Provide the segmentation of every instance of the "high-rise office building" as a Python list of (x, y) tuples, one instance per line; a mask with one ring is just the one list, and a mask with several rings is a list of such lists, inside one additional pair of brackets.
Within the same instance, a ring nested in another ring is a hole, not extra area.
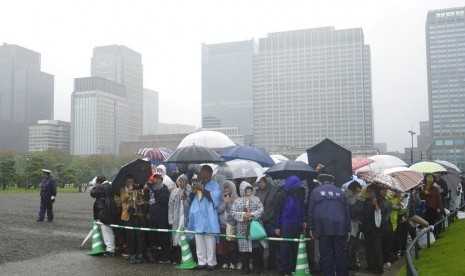
[(457, 164), (461, 169), (465, 169), (465, 54), (465, 7), (428, 11), (426, 26), (426, 40), (428, 83), (429, 112), (430, 132), (432, 136), (432, 158), (446, 160)]
[(141, 54), (125, 46), (119, 45), (104, 46), (95, 47), (93, 51), (93, 56), (91, 60), (91, 76), (100, 77), (107, 79), (126, 86), (126, 100), (128, 105), (127, 114), (129, 126), (129, 131), (127, 137), (128, 141), (137, 141), (142, 134), (143, 130), (143, 67)]
[(129, 127), (127, 112), (128, 108), (128, 104), (126, 98), (126, 87), (113, 81), (98, 77), (76, 78), (72, 95), (71, 112), (71, 142), (72, 154), (79, 155), (106, 154), (119, 154), (119, 143), (127, 140), (127, 135)]
[(159, 97), (158, 92), (145, 88), (144, 87), (143, 94), (143, 135), (149, 135), (158, 134), (159, 114)]
[(224, 128), (237, 127), (240, 134), (248, 136), (253, 136), (253, 59), (256, 54), (256, 44), (254, 40), (214, 44), (202, 44), (202, 63), (201, 67), (202, 75), (202, 128)]
[(16, 45), (3, 43), (0, 47), (0, 150), (6, 150), (11, 149), (20, 152), (28, 150), (28, 128), (39, 120), (44, 119), (53, 119), (54, 105), (54, 76), (41, 71), (41, 54)]
[(29, 127), (29, 151), (44, 151), (50, 149), (56, 149), (70, 153), (70, 122), (61, 121), (55, 120), (39, 120), (36, 125)]
[(256, 145), (271, 151), (280, 150), (304, 150), (320, 142), (325, 138), (329, 138), (339, 144), (354, 150), (361, 149), (365, 150), (373, 147), (373, 123), (370, 46), (364, 43), (364, 36), (361, 28), (336, 30), (333, 26), (320, 28), (271, 33), (259, 40), (259, 50), (254, 63), (254, 136)]

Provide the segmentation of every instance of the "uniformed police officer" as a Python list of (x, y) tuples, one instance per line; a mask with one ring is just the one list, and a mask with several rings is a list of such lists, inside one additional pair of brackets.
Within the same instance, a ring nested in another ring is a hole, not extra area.
[(345, 193), (341, 190), (333, 185), (334, 177), (327, 174), (320, 174), (317, 179), (320, 185), (314, 189), (310, 198), (308, 217), (308, 225), (312, 238), (318, 238), (319, 242), (320, 262), (320, 267), (324, 276), (344, 276), (348, 275), (347, 245), (350, 238), (350, 233), (351, 227), (349, 209), (346, 203)]
[(54, 217), (53, 214), (53, 204), (55, 201), (56, 193), (57, 193), (55, 181), (51, 177), (51, 171), (43, 168), (43, 179), (41, 187), (40, 198), (41, 196), (39, 215), (37, 221), (40, 222), (44, 221), (45, 213), (47, 213), (47, 221), (52, 222)]

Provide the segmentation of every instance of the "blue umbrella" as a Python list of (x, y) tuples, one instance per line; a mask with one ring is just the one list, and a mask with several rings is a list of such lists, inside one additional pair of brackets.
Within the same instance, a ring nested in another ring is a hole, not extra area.
[(237, 159), (241, 159), (254, 161), (264, 167), (270, 167), (276, 164), (273, 160), (265, 150), (250, 146), (231, 146), (233, 147), (228, 147), (222, 150), (221, 155), (225, 161), (229, 161)]
[(298, 176), (301, 180), (306, 180), (308, 176), (309, 176), (316, 171), (311, 167), (305, 163), (301, 161), (295, 161), (289, 160), (291, 161), (284, 161), (277, 164), (269, 168), (265, 173), (270, 176), (274, 179), (286, 179), (290, 176), (294, 175)]

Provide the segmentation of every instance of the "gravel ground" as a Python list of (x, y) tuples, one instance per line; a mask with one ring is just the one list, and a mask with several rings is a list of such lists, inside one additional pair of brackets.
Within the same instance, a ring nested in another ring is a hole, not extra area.
[[(92, 227), (92, 211), (93, 199), (86, 193), (70, 193), (58, 195), (54, 208), (54, 222), (36, 222), (39, 205), (39, 196), (34, 194), (0, 194), (0, 275), (135, 275), (163, 274), (168, 275), (216, 275), (220, 274), (229, 275), (239, 275), (238, 273), (224, 272), (220, 270), (210, 273), (203, 271), (182, 271), (174, 269), (173, 265), (167, 264), (162, 265), (144, 263), (137, 265), (131, 265), (120, 257), (109, 258), (84, 255), (90, 248), (90, 241), (86, 244), (84, 248), (80, 248), (81, 243)], [(395, 275), (398, 269), (392, 268), (384, 275)], [(363, 272), (351, 273), (351, 275), (371, 275)], [(278, 275), (275, 273), (269, 272), (261, 275)]]

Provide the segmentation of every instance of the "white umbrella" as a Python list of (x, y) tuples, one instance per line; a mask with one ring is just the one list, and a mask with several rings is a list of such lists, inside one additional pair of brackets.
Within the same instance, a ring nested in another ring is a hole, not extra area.
[(181, 141), (177, 148), (180, 148), (193, 145), (206, 147), (212, 149), (221, 149), (226, 147), (235, 146), (234, 142), (230, 138), (224, 134), (220, 132), (214, 131), (199, 131), (201, 132), (196, 132), (188, 135)]
[(395, 167), (407, 167), (408, 165), (404, 161), (397, 157), (389, 155), (375, 155), (368, 158), (373, 160), (374, 162), (356, 170), (357, 173), (378, 170), (382, 170)]
[(451, 168), (455, 170), (459, 173), (462, 173), (462, 171), (454, 164), (450, 162), (442, 160), (434, 160), (434, 162), (438, 163), (446, 167), (447, 168)]
[(280, 154), (272, 154), (274, 155), (270, 155), (270, 156), (276, 164), (277, 163), (284, 161), (286, 161), (290, 160), (286, 157)]
[(213, 173), (215, 175), (219, 174), (220, 175), (224, 175), (228, 179), (234, 179), (252, 177), (256, 177), (264, 173), (264, 169), (256, 162), (248, 160), (236, 159), (223, 163), (216, 168)]
[(306, 151), (305, 153), (303, 153), (296, 158), (295, 161), (301, 161), (307, 164), (308, 166), (308, 155)]

